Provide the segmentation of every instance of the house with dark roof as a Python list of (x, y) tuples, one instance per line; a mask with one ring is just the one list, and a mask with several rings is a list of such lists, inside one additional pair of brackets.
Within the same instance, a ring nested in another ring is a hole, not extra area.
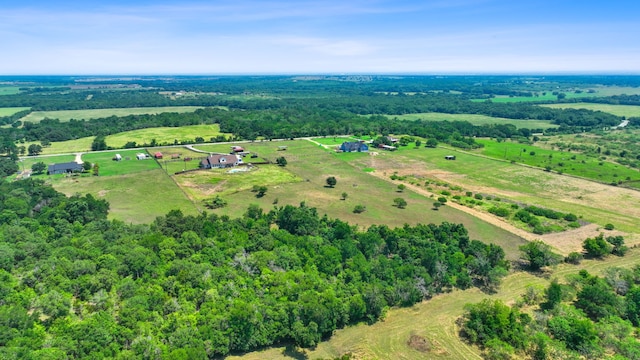
[(346, 152), (368, 152), (369, 149), (367, 144), (366, 144), (362, 141), (357, 141), (353, 142), (343, 142), (339, 148), (341, 151)]
[(82, 172), (83, 170), (82, 165), (75, 162), (68, 162), (66, 163), (62, 163), (49, 165), (47, 170), (48, 175), (63, 174), (67, 173)]
[(231, 167), (239, 165), (243, 163), (241, 156), (237, 155), (231, 155), (219, 154), (215, 154), (207, 157), (201, 161), (199, 167), (203, 169), (222, 168)]

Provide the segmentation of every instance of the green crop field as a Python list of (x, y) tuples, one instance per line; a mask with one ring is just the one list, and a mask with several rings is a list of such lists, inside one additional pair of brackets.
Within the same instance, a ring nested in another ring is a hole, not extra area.
[(541, 105), (543, 106), (553, 108), (587, 109), (589, 110), (607, 112), (618, 116), (633, 117), (640, 117), (640, 106), (626, 105), (597, 104), (595, 103), (568, 103), (566, 104), (555, 104)]
[(87, 109), (89, 110), (70, 110), (48, 111), (35, 111), (21, 119), (23, 122), (39, 122), (45, 118), (58, 119), (62, 122), (74, 119), (78, 120), (85, 119), (85, 120), (115, 116), (121, 117), (131, 115), (154, 114), (169, 112), (181, 113), (192, 112), (203, 107), (197, 106), (175, 106), (173, 107), (151, 107), (129, 108)]
[(559, 127), (556, 125), (551, 123), (551, 121), (541, 120), (520, 120), (503, 118), (472, 114), (457, 114), (435, 113), (415, 113), (411, 114), (395, 115), (388, 117), (404, 120), (444, 121), (466, 121), (474, 125), (505, 124), (512, 124), (519, 128), (539, 129), (554, 128)]
[[(634, 249), (623, 258), (609, 257), (604, 260), (585, 260), (579, 265), (560, 265), (553, 269), (549, 276), (538, 276), (524, 272), (513, 272), (503, 280), (499, 292), (492, 294), (483, 293), (477, 289), (459, 290), (437, 296), (408, 308), (392, 308), (383, 320), (372, 325), (361, 324), (336, 331), (329, 340), (321, 342), (315, 349), (288, 349), (284, 347), (276, 347), (237, 356), (228, 356), (229, 360), (247, 360), (270, 359), (278, 360), (297, 359), (331, 359), (350, 352), (356, 359), (442, 359), (453, 360), (482, 359), (481, 350), (464, 342), (459, 336), (456, 320), (463, 315), (465, 304), (479, 302), (485, 299), (499, 299), (508, 304), (512, 304), (525, 293), (528, 287), (546, 288), (552, 279), (558, 279), (562, 282), (567, 275), (577, 273), (583, 269), (592, 274), (601, 275), (604, 269), (611, 267), (633, 268), (640, 260), (640, 251)], [(431, 345), (431, 350), (427, 352), (418, 351), (408, 345), (409, 339), (413, 334), (426, 339)]]
[[(22, 111), (30, 109), (29, 107), (9, 107), (5, 108), (0, 108), (0, 117), (9, 116), (19, 112)], [(1, 90), (3, 88), (0, 88), (0, 92)]]

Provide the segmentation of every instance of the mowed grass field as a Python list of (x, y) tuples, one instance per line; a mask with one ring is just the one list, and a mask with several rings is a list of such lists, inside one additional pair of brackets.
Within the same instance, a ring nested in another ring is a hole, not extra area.
[[(214, 197), (217, 193), (228, 202), (228, 206), (209, 211), (234, 217), (242, 215), (250, 204), (257, 204), (265, 211), (288, 204), (297, 206), (303, 201), (309, 206), (317, 208), (318, 212), (359, 226), (363, 228), (375, 224), (385, 224), (395, 227), (407, 224), (452, 222), (465, 224), (472, 238), (496, 243), (509, 248), (512, 255), (523, 242), (520, 238), (458, 210), (445, 206), (438, 211), (431, 210), (434, 200), (408, 190), (398, 193), (396, 185), (370, 175), (367, 169), (354, 160), (370, 157), (367, 153), (336, 153), (306, 140), (297, 141), (261, 142), (245, 144), (247, 150), (257, 152), (262, 157), (273, 159), (283, 155), (289, 164), (283, 168), (273, 165), (258, 165), (258, 170), (245, 173), (226, 174), (219, 170), (183, 174), (174, 176), (176, 180), (195, 201)], [(259, 198), (250, 190), (254, 185), (265, 185), (268, 189), (265, 195)], [(395, 208), (393, 200), (398, 197), (404, 198), (408, 204), (405, 209)], [(333, 188), (326, 187), (326, 179), (329, 175), (337, 178), (337, 185)], [(367, 210), (360, 214), (353, 214), (355, 205), (364, 205)], [(278, 151), (278, 146), (288, 146), (287, 151)], [(348, 194), (346, 200), (341, 200), (343, 191)]]
[(628, 117), (640, 117), (640, 106), (626, 105), (597, 104), (595, 103), (568, 103), (566, 104), (556, 104), (540, 105), (543, 106), (553, 108), (558, 108), (583, 109), (606, 112), (614, 115)]
[[(553, 269), (549, 276), (537, 276), (524, 272), (512, 273), (504, 279), (499, 291), (494, 294), (486, 294), (475, 288), (463, 291), (457, 290), (450, 293), (438, 295), (431, 299), (407, 308), (394, 308), (389, 311), (384, 319), (372, 325), (361, 324), (336, 331), (328, 341), (321, 342), (315, 349), (300, 350), (293, 354), (284, 347), (277, 347), (238, 356), (228, 356), (229, 360), (288, 359), (325, 359), (334, 358), (347, 353), (353, 354), (356, 359), (403, 359), (407, 360), (438, 359), (455, 360), (482, 359), (481, 350), (477, 347), (469, 345), (458, 336), (459, 328), (456, 324), (456, 320), (463, 315), (465, 303), (477, 303), (485, 299), (498, 299), (508, 304), (512, 304), (525, 293), (528, 287), (535, 287), (541, 289), (548, 287), (551, 280), (556, 278), (562, 283), (568, 274), (575, 274), (584, 269), (593, 274), (601, 275), (604, 269), (615, 266), (626, 268), (632, 268), (640, 262), (640, 250), (634, 249), (622, 258), (611, 256), (603, 260), (587, 260), (576, 266), (563, 264)], [(421, 352), (409, 346), (408, 341), (412, 335), (420, 336), (428, 340), (433, 348), (427, 352)]]
[(410, 114), (387, 116), (391, 118), (397, 118), (403, 120), (443, 121), (466, 121), (474, 125), (480, 126), (494, 124), (510, 124), (514, 125), (518, 128), (541, 129), (555, 128), (559, 125), (552, 124), (551, 121), (541, 120), (520, 120), (503, 118), (472, 114), (456, 114), (434, 113), (413, 113)]
[[(27, 107), (8, 107), (6, 108), (0, 108), (0, 117), (9, 116), (10, 116), (21, 111), (27, 110), (31, 108)], [(0, 88), (0, 92), (1, 90), (3, 88)]]
[[(580, 89), (578, 89), (583, 91), (579, 93), (575, 93), (575, 91), (559, 90), (559, 92), (565, 93), (567, 99), (572, 99), (590, 97), (602, 97), (627, 94), (626, 95), (640, 95), (640, 87), (608, 86), (597, 86), (595, 87)], [(553, 92), (558, 90), (554, 89), (553, 90), (543, 91), (538, 91), (538, 96), (526, 97), (528, 96), (507, 96), (500, 95), (491, 99), (492, 102), (528, 102), (551, 101), (556, 101), (558, 96), (553, 94)], [(486, 101), (486, 99), (473, 99), (477, 102)], [(590, 93), (589, 90), (595, 91)]]
[(53, 119), (58, 119), (62, 122), (69, 121), (72, 119), (80, 120), (85, 119), (85, 120), (115, 116), (121, 117), (131, 115), (156, 114), (168, 112), (183, 113), (192, 112), (204, 107), (196, 106), (176, 106), (172, 107), (151, 107), (129, 108), (88, 109), (86, 110), (69, 110), (47, 111), (35, 111), (21, 119), (24, 122), (32, 122), (36, 123), (46, 118)]

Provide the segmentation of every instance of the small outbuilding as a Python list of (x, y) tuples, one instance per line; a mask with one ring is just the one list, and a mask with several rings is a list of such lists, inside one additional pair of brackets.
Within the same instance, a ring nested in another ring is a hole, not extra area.
[(448, 155), (444, 157), (446, 158), (444, 159), (449, 160), (456, 160), (456, 156), (454, 155)]
[(120, 161), (122, 160), (122, 156), (119, 154), (115, 154), (115, 156), (113, 158), (114, 161)]
[(157, 152), (154, 154), (154, 158), (157, 159), (161, 159), (163, 158), (163, 154), (161, 152)]
[(244, 152), (244, 148), (240, 146), (232, 146), (232, 151), (235, 153)]
[(136, 154), (136, 159), (139, 160), (143, 160), (147, 159), (147, 155), (143, 153), (140, 153)]

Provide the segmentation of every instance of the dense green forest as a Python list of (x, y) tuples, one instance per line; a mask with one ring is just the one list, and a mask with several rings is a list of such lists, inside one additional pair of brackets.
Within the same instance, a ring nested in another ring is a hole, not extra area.
[(576, 359), (585, 357), (589, 359), (611, 358), (618, 359), (640, 359), (640, 344), (635, 337), (640, 325), (640, 265), (633, 269), (609, 268), (603, 277), (593, 276), (583, 269), (580, 273), (568, 277), (566, 285), (554, 280), (543, 292), (531, 287), (515, 306), (510, 307), (499, 301), (484, 300), (480, 303), (468, 305), (462, 321), (462, 335), (469, 341), (484, 347), (486, 358), (495, 359), (511, 358), (516, 352), (532, 359)]
[(206, 214), (194, 217), (173, 211), (148, 225), (129, 225), (116, 221), (106, 221), (109, 204), (90, 195), (66, 197), (40, 181), (30, 180), (0, 184), (0, 355), (3, 359), (83, 358), (148, 358), (187, 359), (208, 358), (283, 343), (309, 347), (332, 335), (333, 331), (350, 324), (379, 321), (390, 306), (408, 306), (450, 289), (476, 286), (489, 291), (494, 290), (509, 267), (502, 248), (470, 239), (463, 225), (451, 224), (406, 226), (392, 230), (386, 226), (372, 226), (363, 232), (339, 220), (318, 216), (315, 209), (303, 205), (278, 207), (265, 214), (258, 206), (250, 206), (242, 217), (235, 219)]

